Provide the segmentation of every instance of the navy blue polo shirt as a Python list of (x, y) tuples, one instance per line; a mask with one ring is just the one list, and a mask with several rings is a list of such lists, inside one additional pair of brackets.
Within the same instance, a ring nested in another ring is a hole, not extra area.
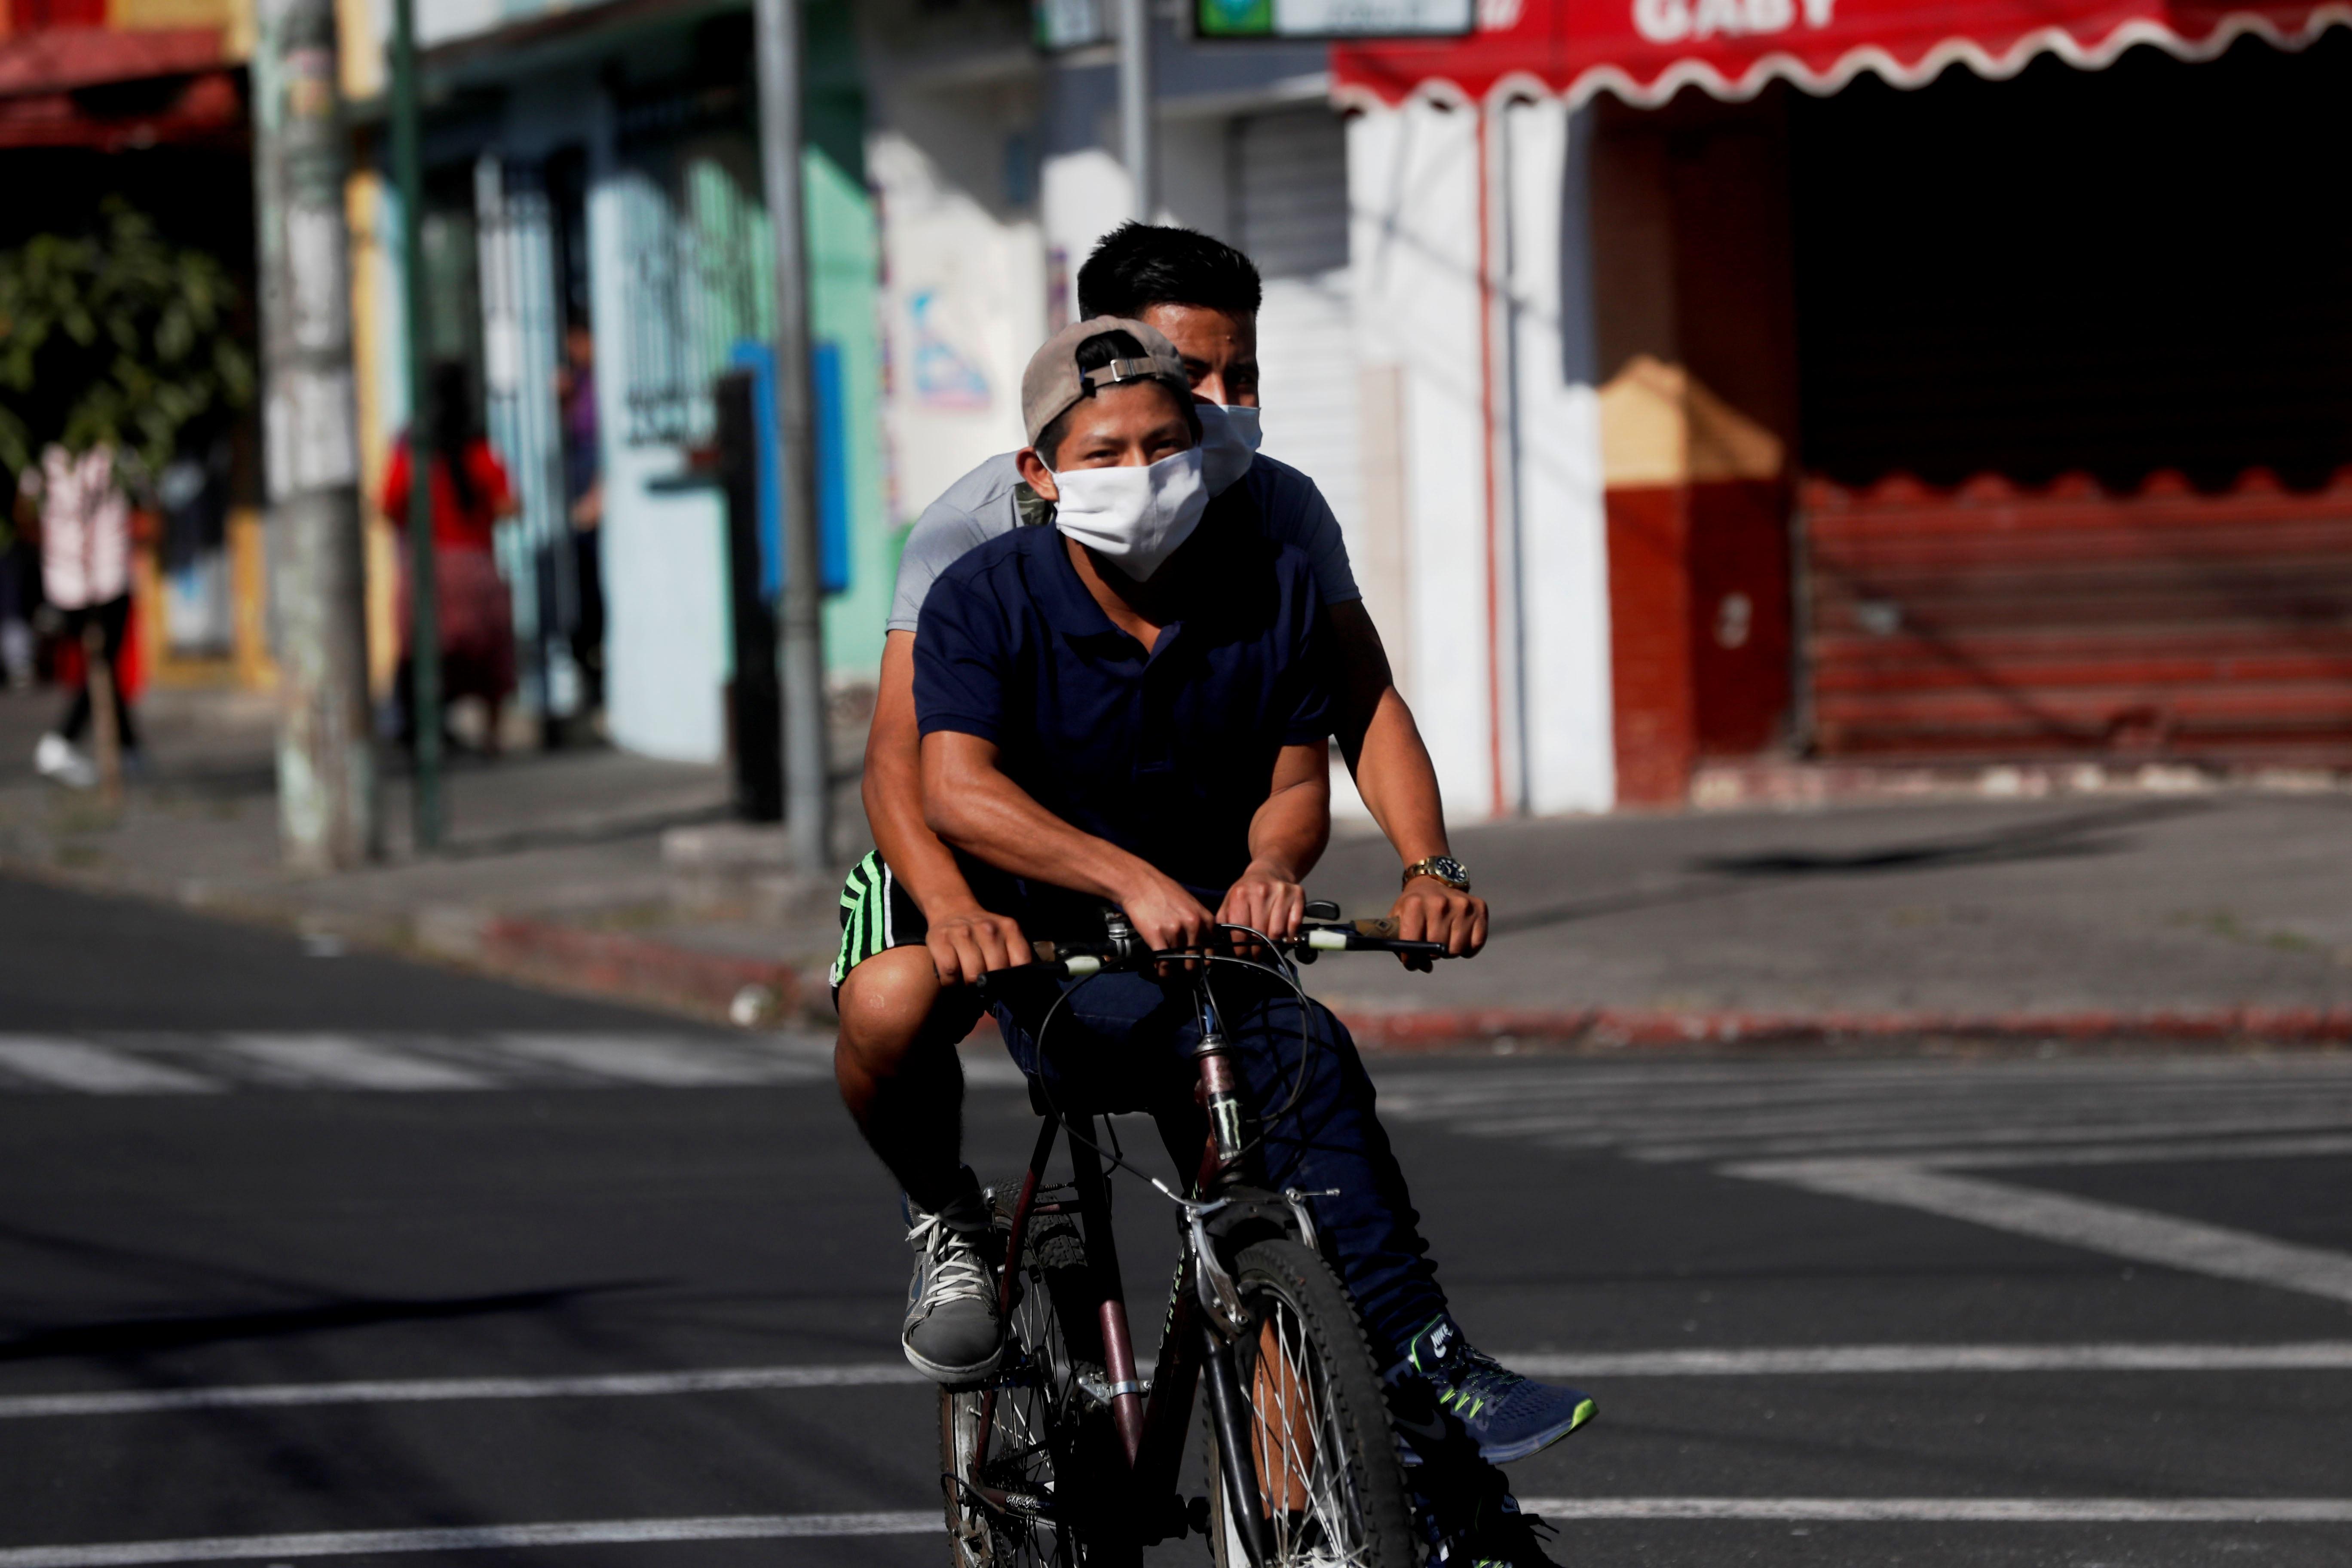
[(1095, 602), (1067, 555), (1063, 534), (1052, 527), (1020, 528), (972, 549), (942, 573), (925, 601), (915, 643), (914, 693), (920, 733), (960, 731), (994, 742), (1003, 772), (1050, 813), (1148, 861), (1213, 909), (1248, 864), (1248, 826), (1267, 795), (1280, 748), (1321, 741), (1330, 732), (1328, 683), (1318, 630), (1321, 604), (1308, 556), (1297, 547), (1271, 542), (1240, 509), (1213, 503), (1193, 537), (1161, 571), (1184, 573), (1185, 614), (1164, 627), (1151, 650), (1116, 626)]

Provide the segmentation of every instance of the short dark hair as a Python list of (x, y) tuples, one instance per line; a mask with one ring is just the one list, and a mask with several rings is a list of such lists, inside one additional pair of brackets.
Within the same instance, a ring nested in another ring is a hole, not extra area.
[[(1143, 346), (1129, 331), (1113, 330), (1084, 339), (1076, 351), (1076, 363), (1081, 374), (1102, 368), (1118, 358), (1147, 358)], [(1095, 389), (1089, 384), (1084, 396), (1050, 420), (1040, 433), (1033, 447), (1050, 468), (1055, 467), (1060, 446), (1066, 437), (1071, 416)], [(1160, 382), (1184, 409), (1197, 442), (1199, 436), (1199, 422), (1189, 393)]]
[(1180, 305), (1213, 309), (1237, 315), (1254, 315), (1261, 307), (1263, 289), (1258, 269), (1245, 254), (1224, 242), (1190, 228), (1129, 222), (1109, 233), (1097, 247), (1080, 268), (1076, 284), (1081, 318), (1101, 315), (1138, 318), (1154, 305)]

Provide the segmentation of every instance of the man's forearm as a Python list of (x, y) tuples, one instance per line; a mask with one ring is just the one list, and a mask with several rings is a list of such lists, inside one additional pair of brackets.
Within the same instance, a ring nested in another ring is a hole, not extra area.
[(1408, 706), (1395, 687), (1390, 664), (1377, 629), (1360, 601), (1330, 605), (1326, 625), (1334, 668), (1337, 702), (1335, 735), (1366, 806), (1405, 864), (1449, 852), (1442, 799), (1434, 769)]
[(1253, 863), (1276, 870), (1288, 880), (1300, 881), (1310, 872), (1328, 843), (1329, 797), (1327, 755), (1320, 745), (1312, 748), (1314, 774), (1289, 779), (1277, 778), (1274, 790), (1253, 816), (1248, 845)]
[(877, 850), (919, 908), (934, 917), (975, 899), (950, 849), (923, 821), (919, 765), (914, 758), (877, 757), (869, 751), (861, 790)]
[(1351, 759), (1358, 793), (1404, 864), (1449, 853), (1442, 797), (1432, 763), (1409, 709), (1392, 686), (1382, 690), (1357, 755)]
[(869, 732), (861, 794), (877, 848), (894, 876), (929, 917), (935, 919), (976, 902), (951, 851), (926, 824), (923, 808), (920, 745), (912, 692), (912, 633), (892, 632), (887, 637), (876, 711)]
[(927, 825), (936, 837), (1006, 872), (1119, 902), (1125, 900), (1149, 868), (1140, 858), (1052, 815), (992, 763), (992, 748), (961, 734), (937, 735), (926, 749), (924, 787)]

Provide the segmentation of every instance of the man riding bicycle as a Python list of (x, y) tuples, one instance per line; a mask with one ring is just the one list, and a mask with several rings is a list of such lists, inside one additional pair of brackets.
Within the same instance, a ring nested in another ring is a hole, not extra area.
[[(1053, 528), (1020, 528), (978, 546), (943, 572), (925, 602), (912, 654), (926, 818), (984, 905), (1041, 935), (1101, 931), (1103, 907), (1115, 905), (1154, 951), (1225, 946), (1219, 919), (1279, 938), (1297, 934), (1305, 907), (1300, 883), (1328, 837), (1328, 737), (1335, 680), (1315, 570), (1305, 551), (1269, 538), (1245, 487), (1209, 499), (1186, 370), (1169, 342), (1142, 321), (1096, 319), (1063, 331), (1039, 351), (1024, 378), (1023, 479), (1053, 510)], [(1469, 1347), (1449, 1315), (1360, 1060), (1343, 1026), (1268, 974), (1266, 984), (1219, 981), (1218, 1005), (1256, 1102), (1265, 1109), (1263, 1152), (1272, 1184), (1313, 1193), (1315, 1219), (1390, 1378), (1424, 1383), (1444, 1412), (1413, 1442), (1465, 1441), (1495, 1463), (1524, 1457), (1582, 1425), (1592, 1406), (1580, 1394), (1521, 1379)], [(1189, 1105), (1168, 1103), (1189, 1073), (1190, 1026), (1148, 974), (1106, 975), (1065, 998), (1056, 982), (1004, 969), (995, 1015), (1017, 1061), (1055, 1098), (1160, 1113), (1164, 1136), (1184, 1163), (1200, 1142)], [(929, 1252), (906, 1334), (909, 1357), (947, 1382), (992, 1367), (1000, 1332), (980, 1241), (987, 1225), (971, 1176), (962, 1172), (946, 1203), (916, 1211), (916, 1235)], [(1449, 1561), (1539, 1561), (1496, 1482), (1486, 1517), (1433, 1531)], [(1040, 1052), (1041, 1022), (1058, 1016), (1051, 1060)]]
[[(969, 1263), (968, 1237), (985, 1226), (975, 1192), (959, 1163), (962, 1081), (955, 1047), (977, 1022), (982, 1003), (973, 982), (1026, 954), (1019, 921), (981, 899), (959, 862), (925, 822), (912, 678), (918, 618), (937, 576), (979, 543), (1051, 521), (1055, 508), (1027, 483), (1015, 452), (980, 464), (923, 512), (904, 547), (864, 767), (864, 800), (877, 847), (853, 870), (842, 896), (843, 940), (832, 977), (842, 1022), (835, 1060), (841, 1096), (868, 1142), (898, 1181), (915, 1214), (919, 1262), (904, 1342), (910, 1363), (950, 1384), (985, 1369), (996, 1352), (999, 1330), (982, 1277)], [(1441, 942), (1455, 956), (1476, 952), (1486, 938), (1486, 910), (1450, 853), (1434, 771), (1351, 576), (1339, 525), (1310, 479), (1256, 452), (1258, 273), (1246, 256), (1214, 238), (1182, 228), (1128, 224), (1106, 238), (1078, 272), (1082, 312), (1142, 319), (1178, 350), (1198, 416), (1211, 430), (1202, 452), (1203, 487), (1220, 500), (1237, 489), (1260, 533), (1307, 552), (1321, 595), (1321, 629), (1332, 652), (1334, 728), (1363, 799), (1400, 854), (1402, 889), (1391, 911), (1401, 938)], [(1219, 913), (1238, 921), (1266, 919), (1260, 882), (1241, 881)]]

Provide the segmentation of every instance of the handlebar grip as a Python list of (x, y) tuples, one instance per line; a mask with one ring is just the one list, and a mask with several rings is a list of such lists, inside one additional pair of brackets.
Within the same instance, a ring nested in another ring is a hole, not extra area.
[(1398, 923), (1391, 918), (1360, 920), (1340, 925), (1309, 925), (1303, 930), (1300, 945), (1311, 952), (1349, 951), (1383, 951), (1410, 955), (1434, 957), (1446, 956), (1445, 945), (1441, 942), (1402, 940), (1394, 935)]
[(1069, 978), (1080, 978), (1099, 973), (1105, 967), (1101, 955), (1085, 951), (1067, 951), (1072, 944), (1058, 944), (1050, 941), (1034, 941), (1030, 944), (1034, 961)]

